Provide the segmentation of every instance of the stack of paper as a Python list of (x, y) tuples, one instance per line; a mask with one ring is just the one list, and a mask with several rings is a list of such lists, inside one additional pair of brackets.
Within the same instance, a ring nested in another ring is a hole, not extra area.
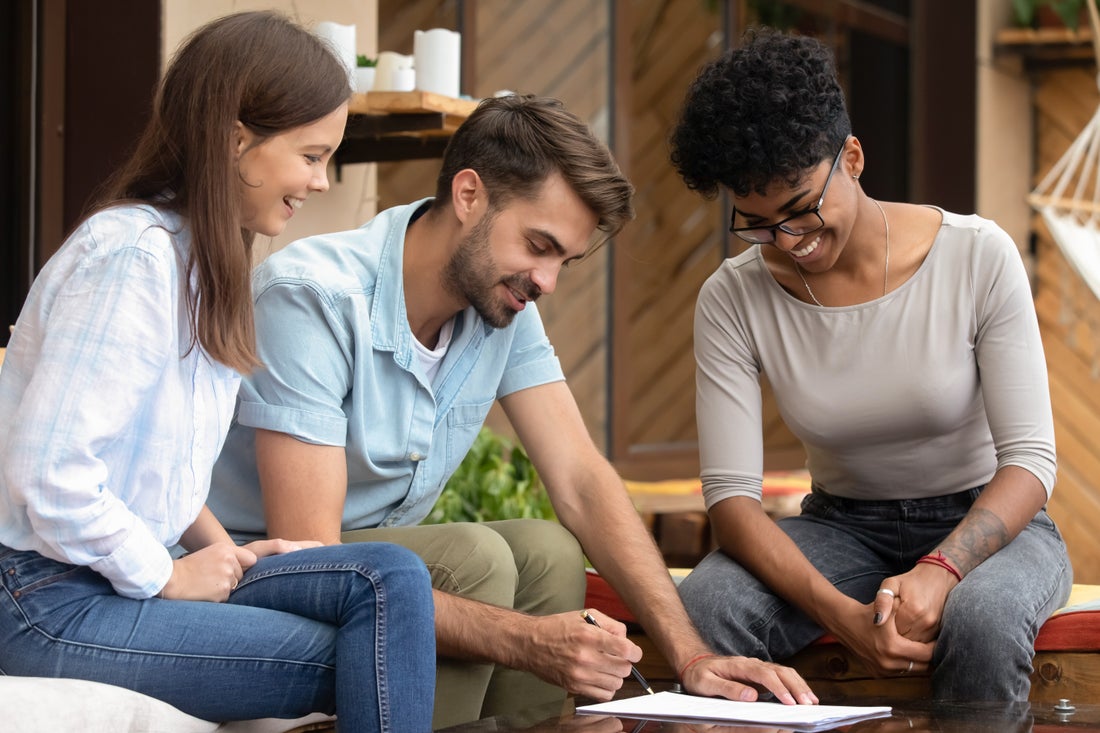
[(768, 702), (743, 702), (668, 692), (654, 694), (578, 707), (577, 713), (657, 720), (684, 721), (732, 722), (772, 725), (798, 731), (814, 731), (858, 720), (889, 716), (891, 707), (836, 706), (832, 705), (786, 705)]

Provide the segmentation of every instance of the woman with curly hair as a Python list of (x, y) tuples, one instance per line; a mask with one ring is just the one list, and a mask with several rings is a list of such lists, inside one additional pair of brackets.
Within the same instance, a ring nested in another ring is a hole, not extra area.
[[(310, 195), (328, 190), (326, 164), (343, 137), (350, 90), (343, 65), (314, 35), (279, 15), (261, 12), (230, 15), (198, 29), (177, 52), (158, 90), (153, 115), (132, 157), (113, 180), (97, 209), (80, 224), (37, 277), (12, 334), (0, 386), (0, 675), (93, 680), (137, 690), (201, 718), (217, 721), (336, 712), (346, 731), (428, 731), (431, 719), (435, 656), (432, 595), (427, 570), (416, 554), (385, 542), (319, 548), (318, 543), (266, 539), (238, 548), (206, 504), (212, 466), (228, 430), (241, 373), (257, 366), (250, 283), (251, 245), (255, 235), (277, 236)], [(177, 543), (189, 553), (176, 558), (169, 548)]]
[[(680, 586), (686, 606), (709, 642), (722, 653), (783, 660), (829, 632), (883, 676), (930, 672), (938, 699), (1027, 700), (1034, 638), (1041, 623), (1066, 600), (1072, 580), (1065, 544), (1044, 509), (1055, 481), (1054, 437), (1044, 357), (1027, 275), (1013, 241), (992, 221), (928, 206), (878, 201), (864, 193), (859, 178), (869, 160), (852, 131), (830, 52), (816, 40), (761, 29), (745, 36), (742, 46), (707, 66), (693, 83), (672, 138), (672, 159), (688, 186), (710, 197), (728, 189), (733, 203), (732, 233), (755, 246), (722, 264), (702, 288), (696, 310), (697, 412), (704, 493), (719, 545)], [(806, 448), (813, 487), (799, 516), (773, 521), (762, 511), (761, 373), (768, 376), (784, 419)]]

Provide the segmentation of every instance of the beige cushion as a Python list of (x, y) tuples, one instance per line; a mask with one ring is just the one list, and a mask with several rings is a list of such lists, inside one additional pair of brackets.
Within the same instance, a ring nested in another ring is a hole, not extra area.
[(268, 719), (217, 724), (191, 716), (164, 702), (130, 690), (101, 683), (81, 680), (0, 676), (0, 700), (5, 702), (2, 728), (5, 733), (42, 733), (46, 731), (78, 731), (86, 733), (284, 733), (311, 722), (333, 720), (328, 716), (316, 714), (298, 720)]

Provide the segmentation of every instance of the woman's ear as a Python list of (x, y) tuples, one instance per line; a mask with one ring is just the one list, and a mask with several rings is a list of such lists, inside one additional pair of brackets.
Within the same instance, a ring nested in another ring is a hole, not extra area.
[(241, 121), (237, 120), (233, 124), (231, 135), (231, 150), (235, 160), (238, 161), (245, 151), (254, 143), (255, 136)]
[(460, 171), (453, 176), (451, 189), (453, 210), (460, 222), (465, 223), (472, 217), (478, 217), (480, 212), (487, 208), (487, 191), (477, 172), (468, 168)]
[(864, 170), (865, 161), (861, 145), (858, 139), (853, 135), (848, 138), (843, 156), (843, 169), (849, 173), (851, 177), (858, 179)]

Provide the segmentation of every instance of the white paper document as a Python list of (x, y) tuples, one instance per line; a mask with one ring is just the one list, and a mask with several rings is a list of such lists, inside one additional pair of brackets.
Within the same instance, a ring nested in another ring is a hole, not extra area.
[(787, 705), (769, 702), (743, 702), (668, 692), (653, 694), (578, 707), (576, 713), (605, 715), (658, 720), (735, 722), (773, 725), (801, 731), (814, 730), (862, 719), (888, 716), (892, 709), (887, 706), (875, 707), (820, 705)]

